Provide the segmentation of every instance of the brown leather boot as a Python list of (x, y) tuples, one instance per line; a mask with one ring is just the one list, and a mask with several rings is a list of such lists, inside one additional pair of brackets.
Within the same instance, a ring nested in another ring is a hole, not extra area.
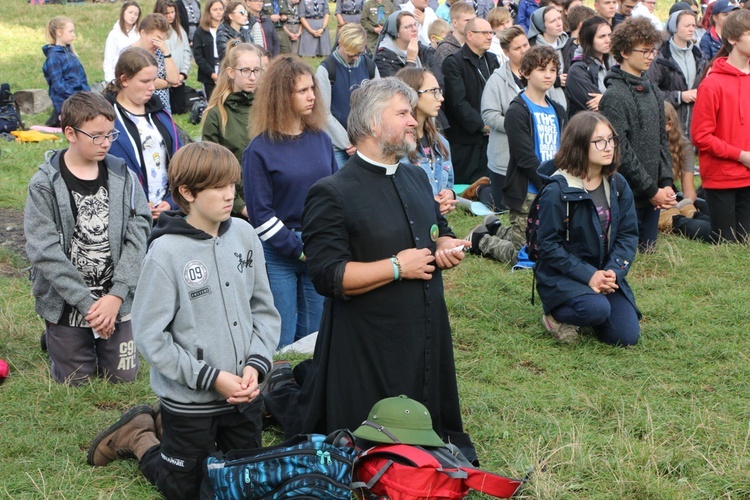
[(467, 199), (477, 201), (477, 190), (480, 186), (485, 185), (490, 185), (490, 178), (485, 176), (478, 179), (462, 192), (459, 196)]
[(694, 204), (690, 203), (688, 203), (683, 206), (679, 207), (678, 207), (681, 214), (686, 217), (689, 218), (693, 218), (698, 211)]
[(671, 232), (673, 228), (673, 217), (677, 215), (681, 215), (680, 210), (676, 208), (669, 208), (671, 209), (662, 210), (659, 217), (658, 230), (664, 232)]
[(151, 407), (147, 405), (140, 405), (126, 411), (116, 423), (103, 431), (93, 440), (88, 452), (87, 461), (91, 466), (104, 466), (118, 459), (135, 458), (140, 460), (148, 449), (160, 443), (155, 434), (154, 421)]

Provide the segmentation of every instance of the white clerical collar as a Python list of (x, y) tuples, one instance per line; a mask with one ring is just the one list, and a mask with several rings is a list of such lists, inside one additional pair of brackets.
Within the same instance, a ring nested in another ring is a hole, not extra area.
[(394, 175), (398, 169), (399, 163), (393, 164), (387, 164), (375, 161), (362, 154), (358, 149), (357, 153), (362, 159), (369, 163), (374, 165), (385, 169), (387, 175)]

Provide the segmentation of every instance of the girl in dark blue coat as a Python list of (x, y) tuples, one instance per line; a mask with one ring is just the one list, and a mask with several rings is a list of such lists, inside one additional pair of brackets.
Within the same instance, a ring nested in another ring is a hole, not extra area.
[(614, 345), (635, 345), (640, 335), (639, 319), (640, 315), (626, 277), (635, 256), (638, 242), (638, 230), (632, 192), (624, 178), (616, 172), (618, 152), (616, 134), (607, 119), (595, 112), (583, 111), (572, 118), (563, 135), (560, 149), (554, 159), (557, 169), (543, 189), (539, 199), (538, 260), (536, 267), (537, 289), (544, 308), (543, 325), (559, 341), (570, 342), (576, 339), (581, 326), (592, 327), (599, 340)]

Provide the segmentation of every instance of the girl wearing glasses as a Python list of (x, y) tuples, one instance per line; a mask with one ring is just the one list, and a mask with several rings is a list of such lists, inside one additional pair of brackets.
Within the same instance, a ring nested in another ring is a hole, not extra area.
[(172, 201), (167, 182), (167, 170), (171, 158), (181, 145), (174, 122), (155, 93), (158, 70), (156, 60), (150, 52), (137, 47), (130, 47), (121, 54), (115, 68), (115, 81), (109, 84), (106, 90), (106, 97), (115, 106), (115, 127), (121, 136), (111, 144), (110, 154), (123, 159), (131, 170), (136, 174), (144, 190), (151, 209), (152, 217), (155, 221), (163, 211), (177, 208), (176, 204)]
[(453, 166), (450, 157), (450, 148), (448, 142), (437, 130), (435, 121), (444, 99), (436, 78), (430, 71), (424, 68), (404, 68), (397, 73), (396, 77), (400, 78), (418, 93), (418, 101), (412, 112), (417, 122), (417, 148), (407, 157), (400, 162), (419, 166), (425, 171), (432, 187), (433, 195), (440, 206), (441, 213), (445, 214), (455, 209), (456, 202), (456, 195), (453, 190), (454, 178)]
[(239, 1), (232, 1), (227, 4), (224, 15), (224, 20), (217, 30), (216, 37), (216, 42), (219, 62), (224, 59), (228, 42), (234, 39), (238, 39), (243, 42), (254, 43), (250, 30), (248, 13), (244, 3)]
[(151, 53), (157, 62), (157, 78), (155, 82), (155, 94), (160, 100), (167, 113), (172, 114), (169, 89), (173, 85), (179, 83), (179, 72), (167, 43), (169, 37), (170, 25), (164, 14), (154, 13), (145, 17), (139, 27), (140, 38), (131, 46), (143, 49)]
[[(217, 84), (204, 115), (202, 133), (203, 140), (220, 144), (228, 148), (241, 164), (243, 152), (250, 142), (248, 132), (249, 115), (258, 81), (263, 72), (261, 65), (261, 51), (254, 44), (230, 42), (220, 73)], [(232, 214), (247, 219), (247, 211), (244, 199), (241, 181), (237, 186)]]
[(590, 111), (582, 111), (572, 118), (563, 134), (560, 148), (553, 161), (542, 166), (546, 170), (557, 169), (537, 197), (539, 223), (537, 232), (539, 257), (536, 266), (537, 290), (542, 301), (544, 313), (542, 320), (544, 327), (560, 342), (572, 342), (578, 338), (581, 327), (591, 327), (599, 340), (608, 344), (626, 346), (636, 344), (640, 336), (639, 312), (626, 277), (635, 256), (638, 243), (638, 229), (632, 193), (624, 177), (616, 172), (618, 160), (618, 141), (613, 128), (605, 117)]
[(302, 213), (307, 192), (314, 183), (338, 170), (331, 140), (324, 130), (327, 116), (311, 67), (295, 56), (283, 56), (273, 60), (264, 74), (256, 91), (250, 120), (252, 141), (244, 153), (242, 174), (248, 219), (255, 228), (262, 242), (275, 306), (281, 315), (281, 335), (279, 348), (289, 344), (319, 329), (324, 300), (315, 290), (309, 275), (302, 243)]

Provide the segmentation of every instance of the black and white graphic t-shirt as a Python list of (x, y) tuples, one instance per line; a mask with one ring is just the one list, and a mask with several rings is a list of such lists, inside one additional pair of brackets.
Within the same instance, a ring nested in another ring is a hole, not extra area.
[[(72, 210), (76, 221), (74, 233), (70, 245), (70, 261), (80, 273), (90, 290), (92, 298), (96, 300), (107, 294), (112, 286), (114, 266), (112, 258), (108, 231), (109, 219), (108, 173), (104, 162), (99, 162), (99, 174), (95, 180), (84, 180), (77, 177), (70, 171), (65, 163), (65, 156), (63, 153), (60, 163), (61, 174), (69, 190)], [(89, 328), (89, 324), (80, 312), (71, 306), (66, 306), (61, 323), (68, 326)]]

